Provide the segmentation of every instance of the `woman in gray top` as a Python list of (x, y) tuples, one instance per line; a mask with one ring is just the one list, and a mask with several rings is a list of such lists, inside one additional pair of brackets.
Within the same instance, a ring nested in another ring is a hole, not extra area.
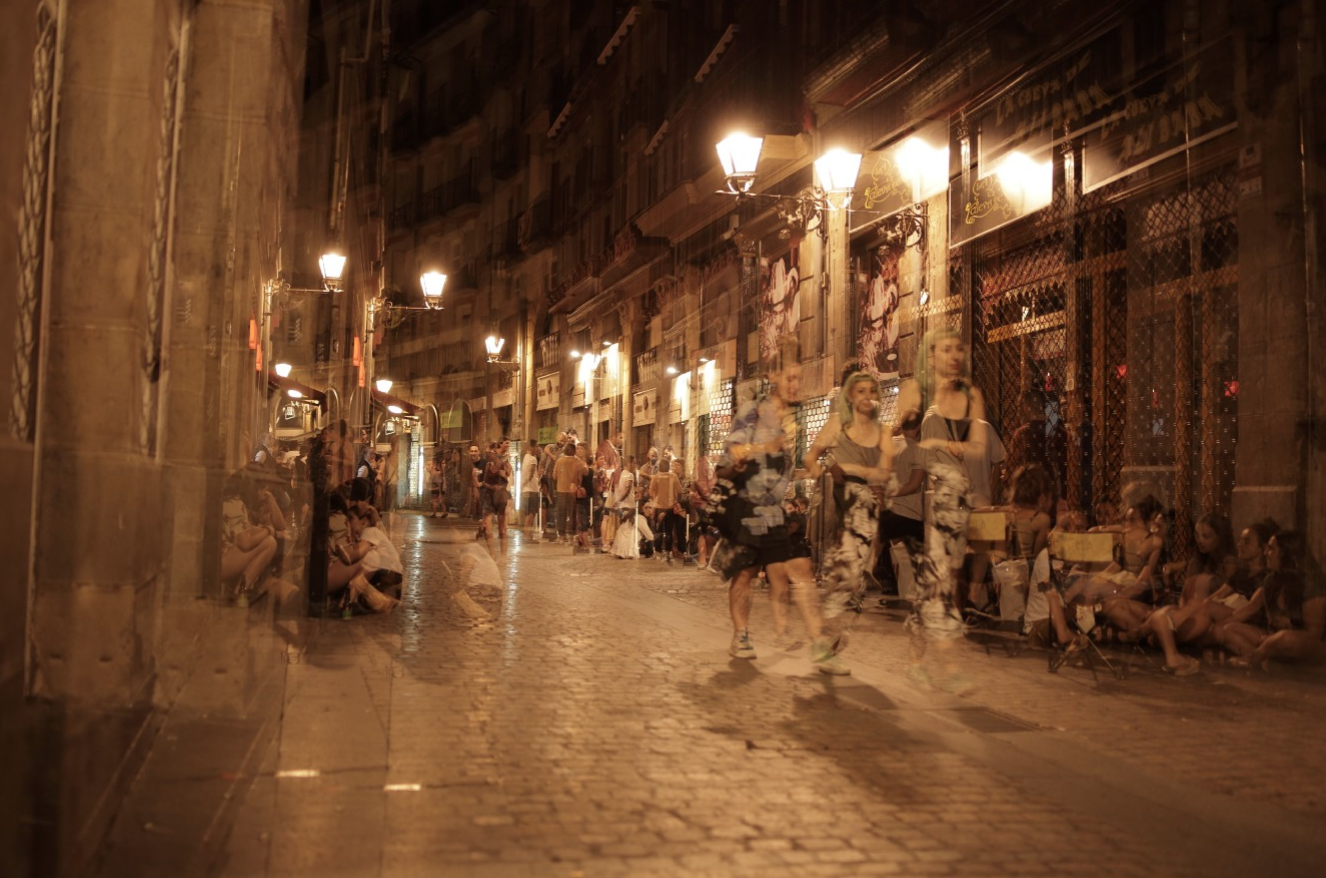
[(872, 543), (878, 527), (878, 517), (884, 494), (897, 491), (892, 474), (893, 444), (889, 433), (877, 420), (881, 407), (878, 381), (869, 373), (855, 372), (847, 378), (839, 395), (836, 416), (829, 418), (806, 454), (806, 475), (817, 479), (824, 470), (818, 459), (832, 449), (834, 495), (841, 527), (838, 542), (826, 553), (824, 585), (826, 590), (823, 614), (826, 620), (837, 618), (864, 589), (864, 574), (872, 563)]
[[(927, 333), (917, 377), (901, 386), (897, 411), (903, 424), (921, 422), (921, 441), (931, 492), (926, 524), (926, 552), (913, 557), (917, 594), (907, 626), (912, 635), (912, 664), (908, 672), (913, 681), (928, 683), (930, 678), (922, 663), (928, 643), (946, 647), (962, 635), (963, 625), (953, 599), (955, 580), (966, 551), (966, 535), (971, 509), (971, 486), (963, 462), (965, 458), (985, 456), (983, 431), (972, 429), (972, 423), (985, 417), (984, 395), (970, 383), (968, 353), (957, 328), (945, 328)], [(971, 685), (946, 658), (943, 663), (944, 688), (957, 692), (970, 691)]]

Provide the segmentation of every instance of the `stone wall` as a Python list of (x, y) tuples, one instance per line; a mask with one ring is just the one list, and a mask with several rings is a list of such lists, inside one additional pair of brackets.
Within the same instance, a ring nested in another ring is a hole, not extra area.
[[(20, 561), (0, 588), (6, 612), (0, 627), (0, 745), (24, 770), (0, 778), (0, 873), (56, 875), (80, 873), (97, 846), (165, 714), (180, 704), (222, 715), (244, 715), (259, 684), (284, 663), (266, 611), (230, 607), (220, 597), (220, 484), (267, 425), (267, 367), (248, 346), (248, 318), (263, 314), (263, 286), (282, 267), (283, 227), (294, 188), (306, 10), (305, 0), (66, 0), (57, 7), (52, 86), (54, 102), (37, 353), (31, 360), (30, 423), (0, 445), (0, 522)], [(11, 133), (28, 130), (37, 2), (22, 2), (0, 9), (0, 120)], [(8, 137), (0, 145), (0, 234), (13, 241), (23, 192), (24, 138)], [(0, 297), (0, 386), (14, 396), (15, 323), (22, 292)], [(0, 247), (0, 276), (8, 293), (23, 257)]]

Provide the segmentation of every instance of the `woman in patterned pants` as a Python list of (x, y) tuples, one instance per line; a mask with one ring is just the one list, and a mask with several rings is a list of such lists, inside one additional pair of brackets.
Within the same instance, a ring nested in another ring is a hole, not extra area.
[(907, 674), (916, 683), (929, 685), (932, 676), (923, 663), (929, 644), (937, 647), (942, 688), (960, 694), (970, 691), (972, 683), (955, 668), (950, 647), (963, 634), (963, 625), (953, 599), (955, 581), (965, 554), (971, 487), (962, 461), (969, 455), (979, 458), (984, 454), (982, 431), (970, 429), (973, 422), (986, 416), (983, 395), (970, 381), (966, 347), (957, 329), (949, 328), (929, 332), (924, 343), (918, 377), (904, 385), (899, 394), (899, 415), (904, 424), (921, 422), (920, 444), (932, 489), (926, 519), (926, 548), (912, 553), (917, 591), (907, 626), (912, 635), (912, 662)]
[[(880, 409), (878, 381), (870, 374), (858, 372), (847, 377), (837, 402), (836, 417), (830, 417), (806, 454), (806, 474), (815, 479), (824, 471), (818, 459), (829, 450), (833, 455), (834, 495), (838, 511), (839, 533), (837, 541), (826, 553), (824, 584), (826, 592), (823, 614), (826, 620), (837, 618), (864, 591), (865, 573), (873, 565), (873, 541), (877, 531), (880, 502), (890, 483), (897, 490), (891, 471), (894, 448), (889, 433), (877, 420)], [(842, 625), (832, 633), (841, 646)]]

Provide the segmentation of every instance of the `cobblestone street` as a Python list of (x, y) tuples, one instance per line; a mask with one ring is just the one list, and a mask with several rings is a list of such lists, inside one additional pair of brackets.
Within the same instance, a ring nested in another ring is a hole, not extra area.
[(898, 612), (871, 611), (859, 618), (847, 652), (853, 676), (835, 679), (814, 673), (805, 647), (785, 652), (772, 646), (767, 596), (757, 592), (753, 628), (758, 660), (729, 659), (725, 587), (714, 575), (689, 567), (572, 553), (565, 545), (514, 542), (504, 565), (511, 584), (493, 621), (474, 625), (453, 608), (450, 576), (472, 532), (408, 514), (395, 516), (394, 535), (409, 570), (403, 606), (391, 616), (315, 622), (286, 670), (281, 721), (226, 773), (228, 797), (206, 820), (178, 806), (190, 773), (148, 769), (102, 863), (104, 875), (133, 863), (137, 874), (167, 874), (164, 839), (200, 839), (185, 868), (227, 876), (739, 876), (743, 875), (1182, 876), (1316, 875), (1326, 852), (1326, 757), (1319, 743), (1326, 688), (1305, 677), (1257, 677), (1216, 666), (1189, 680), (1168, 678), (1139, 653), (1124, 680), (1072, 667), (1047, 674), (1045, 654), (1018, 650), (999, 634), (972, 635), (957, 653), (978, 691), (964, 699), (911, 684), (902, 673), (908, 651)]

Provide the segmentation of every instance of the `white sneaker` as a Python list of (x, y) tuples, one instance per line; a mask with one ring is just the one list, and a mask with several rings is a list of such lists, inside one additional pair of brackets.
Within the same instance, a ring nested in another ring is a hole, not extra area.
[(748, 631), (743, 630), (735, 633), (732, 640), (729, 650), (730, 655), (735, 658), (748, 659), (756, 659), (756, 653), (753, 647)]

